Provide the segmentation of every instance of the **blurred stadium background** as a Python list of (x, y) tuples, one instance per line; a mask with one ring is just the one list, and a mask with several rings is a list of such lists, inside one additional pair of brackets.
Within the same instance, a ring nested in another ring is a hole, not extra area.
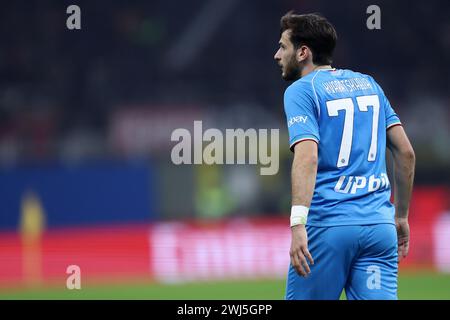
[[(411, 254), (400, 266), (399, 295), (401, 299), (450, 299), (450, 69), (450, 5), (448, 1), (376, 1), (381, 9), (381, 30), (368, 31), (366, 8), (372, 2), (307, 0), (301, 1), (212, 0), (170, 1), (2, 1), (0, 24), (0, 299), (28, 298), (237, 299), (283, 299), (284, 279), (289, 260), (290, 155), (282, 103), (282, 93), (287, 84), (280, 79), (280, 71), (273, 59), (279, 36), (279, 18), (291, 8), (299, 12), (321, 12), (336, 25), (339, 36), (334, 65), (371, 74), (381, 84), (409, 134), (417, 154), (416, 180), (410, 215), (411, 237)], [(192, 128), (194, 120), (202, 120), (210, 128), (280, 128), (280, 172), (273, 176), (261, 176), (256, 165), (172, 165), (170, 133), (176, 128)], [(80, 5), (82, 30), (70, 31), (66, 28), (66, 7), (71, 4)], [(72, 264), (81, 268), (81, 290), (66, 290), (67, 268)]]

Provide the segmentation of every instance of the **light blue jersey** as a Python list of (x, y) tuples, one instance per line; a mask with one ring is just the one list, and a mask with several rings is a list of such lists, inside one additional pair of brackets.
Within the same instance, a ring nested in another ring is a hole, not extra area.
[(285, 90), (284, 103), (287, 120), (291, 150), (300, 141), (309, 139), (318, 142), (318, 168), (315, 189), (308, 217), (308, 225), (322, 227), (349, 225), (362, 225), (384, 223), (394, 223), (394, 207), (390, 201), (391, 188), (386, 171), (385, 157), (386, 147), (386, 130), (390, 127), (401, 123), (381, 88), (372, 77), (349, 70), (333, 69), (319, 69), (296, 81)]

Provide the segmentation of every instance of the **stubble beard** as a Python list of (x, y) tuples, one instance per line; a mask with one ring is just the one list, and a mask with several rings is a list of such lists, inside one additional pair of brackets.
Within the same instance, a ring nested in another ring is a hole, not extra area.
[(298, 64), (294, 56), (293, 55), (284, 68), (284, 71), (282, 75), (282, 78), (287, 81), (293, 81), (297, 80), (301, 78), (301, 68)]

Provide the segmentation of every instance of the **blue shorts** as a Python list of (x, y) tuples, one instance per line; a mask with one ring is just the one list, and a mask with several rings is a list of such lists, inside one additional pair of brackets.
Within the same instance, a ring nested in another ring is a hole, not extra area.
[(290, 300), (324, 300), (339, 299), (344, 288), (348, 300), (363, 299), (375, 299), (380, 300), (397, 299), (397, 274), (398, 268), (397, 235), (395, 225), (391, 224), (375, 224), (371, 225), (322, 227), (307, 226), (308, 240), (308, 248), (314, 260), (314, 265), (310, 265), (311, 273), (305, 278), (299, 276), (291, 264), (288, 271), (285, 299)]

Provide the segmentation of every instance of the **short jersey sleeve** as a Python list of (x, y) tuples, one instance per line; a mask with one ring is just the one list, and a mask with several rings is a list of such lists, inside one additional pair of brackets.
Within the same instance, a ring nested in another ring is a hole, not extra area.
[(398, 116), (393, 109), (389, 101), (385, 95), (383, 93), (382, 98), (383, 104), (385, 109), (386, 123), (386, 129), (398, 124), (401, 124), (401, 122)]
[(295, 83), (287, 88), (284, 95), (284, 107), (289, 135), (289, 141), (290, 149), (292, 150), (296, 143), (305, 140), (313, 140), (318, 143), (320, 139), (316, 105), (314, 100), (311, 86), (307, 83)]
[(372, 77), (371, 79), (376, 86), (379, 92), (380, 101), (381, 105), (381, 108), (384, 108), (385, 114), (385, 123), (386, 129), (387, 129), (395, 125), (401, 124), (401, 122), (398, 116), (395, 112), (380, 85), (374, 81)]

